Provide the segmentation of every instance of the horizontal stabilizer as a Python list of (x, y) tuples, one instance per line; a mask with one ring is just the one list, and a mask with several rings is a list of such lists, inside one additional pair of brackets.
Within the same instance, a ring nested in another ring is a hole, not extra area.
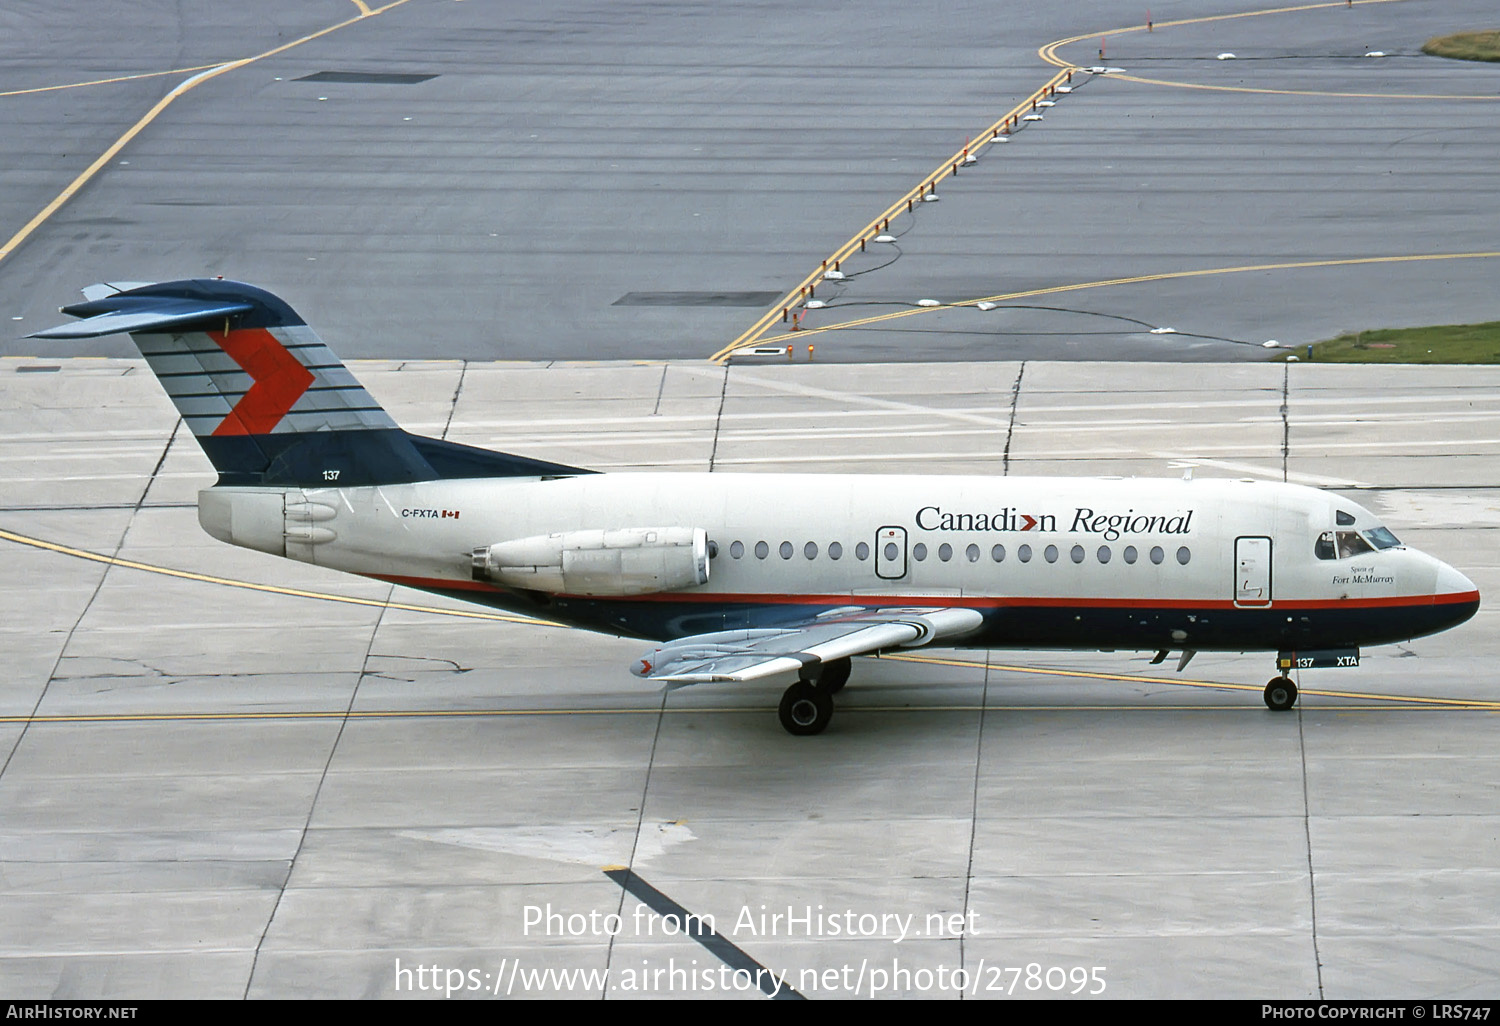
[(250, 311), (251, 304), (232, 300), (184, 298), (165, 296), (134, 296), (120, 294), (65, 308), (64, 312), (77, 312), (86, 307), (97, 309), (74, 314), (84, 316), (83, 320), (33, 333), (27, 337), (47, 339), (73, 339), (90, 338), (122, 332), (141, 333), (164, 332), (197, 324), (220, 322), (225, 318)]
[(87, 301), (94, 301), (107, 298), (120, 293), (150, 287), (155, 282), (101, 282), (80, 289)]

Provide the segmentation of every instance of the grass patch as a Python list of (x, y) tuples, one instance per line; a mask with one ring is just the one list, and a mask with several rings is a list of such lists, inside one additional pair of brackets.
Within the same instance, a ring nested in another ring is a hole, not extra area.
[[(1500, 321), (1479, 324), (1438, 326), (1400, 329), (1385, 329), (1348, 334), (1313, 345), (1312, 362), (1420, 364), (1500, 364)], [(1307, 361), (1306, 347), (1299, 347), (1295, 352), (1277, 356), (1284, 361), (1290, 354)]]
[(1431, 55), (1462, 60), (1500, 62), (1500, 30), (1491, 30), (1460, 33), (1431, 39), (1422, 46), (1422, 51)]

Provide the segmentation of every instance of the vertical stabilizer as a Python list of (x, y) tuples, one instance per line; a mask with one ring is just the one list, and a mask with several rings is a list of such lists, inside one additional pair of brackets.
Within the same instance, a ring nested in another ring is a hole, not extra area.
[(33, 334), (34, 338), (67, 339), (128, 332), (226, 485), (343, 486), (407, 482), (452, 477), (564, 476), (586, 471), (407, 434), (396, 423), (287, 303), (270, 293), (243, 283), (215, 279), (171, 282), (130, 287), (90, 286), (86, 301), (61, 310), (83, 320)]

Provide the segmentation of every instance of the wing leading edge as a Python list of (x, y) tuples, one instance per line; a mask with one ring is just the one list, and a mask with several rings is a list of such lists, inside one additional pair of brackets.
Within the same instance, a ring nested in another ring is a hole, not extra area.
[(893, 608), (843, 607), (786, 627), (726, 631), (687, 637), (656, 648), (639, 660), (631, 672), (646, 679), (677, 685), (753, 680), (781, 673), (801, 672), (805, 667), (889, 649), (919, 647), (944, 638), (966, 635), (982, 626), (983, 616), (974, 609), (913, 607)]

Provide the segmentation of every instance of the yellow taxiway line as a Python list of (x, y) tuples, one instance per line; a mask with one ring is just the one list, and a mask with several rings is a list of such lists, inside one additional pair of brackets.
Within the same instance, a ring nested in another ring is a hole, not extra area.
[(0, 98), (74, 89), (125, 82), (148, 78), (205, 71), (220, 66), (216, 64), (203, 65), (170, 69), (161, 71), (145, 72), (106, 78), (4, 91), (0, 91)]
[(518, 615), (437, 607), (362, 598), (244, 581), (166, 567), (104, 555), (0, 529), (0, 539), (93, 562), (198, 582), (294, 597), (372, 607), (538, 626), (559, 627), (564, 625)]
[[(615, 715), (658, 714), (660, 705), (639, 708), (476, 710), (275, 711), (204, 713), (135, 713), (0, 717), (0, 724), (47, 723), (246, 720), (482, 716)], [(0, 529), (1, 540), (103, 564), (205, 583), (302, 598), (455, 617), (555, 627), (564, 625), (521, 616), (384, 601), (237, 580), (112, 557)], [(898, 653), (880, 657), (896, 661), (1090, 680), (1257, 693), (1260, 687), (1222, 682), (1001, 664), (980, 660)], [(1125, 711), (1222, 711), (1224, 707), (1099, 704), (1015, 705), (990, 703), (985, 705), (859, 706), (850, 711), (875, 712), (1027, 711), (1097, 711), (1102, 709)], [(1500, 711), (1500, 702), (1449, 698), (1303, 689), (1300, 694), (1379, 703), (1380, 707), (1489, 711)], [(668, 709), (673, 713), (740, 713), (764, 711), (759, 706)], [(1333, 707), (1320, 705), (1319, 710), (1359, 711), (1370, 706)]]
[[(1417, 255), (1285, 263), (1197, 270), (1073, 284), (979, 298), (935, 308), (913, 308), (847, 322), (774, 335), (766, 335), (776, 317), (784, 310), (801, 307), (826, 269), (834, 268), (887, 221), (960, 165), (965, 152), (960, 151), (888, 208), (831, 255), (819, 268), (811, 272), (745, 332), (709, 359), (721, 364), (742, 348), (765, 343), (785, 343), (814, 334), (879, 323), (916, 314), (986, 302), (999, 302), (1078, 290), (1183, 278), (1266, 270), (1279, 270), (1425, 260), (1491, 258), (1498, 253)], [(1057, 53), (1059, 48), (1086, 40), (1191, 25), (1343, 7), (1406, 2), (1399, 0), (1328, 0), (1324, 2), (1138, 25), (1077, 35), (1046, 44), (1037, 51), (1040, 58), (1062, 70), (978, 137), (968, 149), (972, 152), (987, 144), (995, 131), (1052, 91), (1082, 66), (1066, 60)], [(1465, 96), (1453, 97), (1270, 90), (1185, 84), (1112, 73), (1109, 77), (1150, 84), (1229, 91), (1401, 99), (1500, 99), (1494, 96)]]
[(177, 99), (202, 83), (225, 73), (274, 56), (338, 30), (406, 3), (408, 0), (393, 1), (373, 10), (360, 3), (362, 13), (256, 55), (209, 67), (176, 86), (128, 129), (24, 226), (0, 247), (0, 261), (4, 260), (65, 204), (146, 127)]
[(1108, 77), (1142, 84), (1194, 90), (1272, 95), (1350, 99), (1413, 100), (1495, 101), (1500, 101), (1500, 95), (1458, 94), (1378, 93), (1275, 89), (1271, 88), (1217, 85), (1178, 82), (1116, 73)]
[(819, 268), (813, 270), (747, 330), (709, 359), (721, 364), (738, 350), (755, 344), (785, 308), (797, 308), (821, 279), (826, 269), (830, 270), (857, 251), (862, 241), (867, 241), (880, 233), (882, 224), (906, 212), (908, 205), (916, 203), (939, 182), (955, 173), (967, 156), (976, 155), (992, 141), (1012, 120), (1032, 111), (1032, 105), (1052, 94), (1058, 86), (1069, 81), (1073, 69), (1065, 67), (1003, 116), (977, 134), (970, 143), (946, 160), (832, 253)]
[(1061, 285), (975, 298), (939, 307), (915, 307), (812, 328), (804, 328), (797, 332), (765, 337), (758, 341), (770, 343), (802, 338), (822, 333), (865, 327), (907, 317), (973, 306), (982, 302), (1002, 303), (1008, 301), (1093, 289), (1161, 281), (1242, 273), (1417, 262), (1500, 258), (1500, 251), (1485, 252), (1400, 255), (1274, 263), (1188, 270)]
[[(639, 707), (413, 710), (353, 710), (225, 712), (213, 713), (129, 713), (17, 716), (0, 716), (0, 725), (60, 725), (105, 723), (289, 721), (296, 720), (372, 720), (589, 716), (765, 715), (774, 705), (743, 706), (662, 707), (651, 692), (652, 701)], [(1099, 713), (1160, 713), (1165, 712), (1254, 714), (1264, 711), (1260, 706), (1215, 706), (1176, 704), (1113, 704), (1091, 703), (1046, 704), (1007, 704), (991, 702), (983, 705), (973, 703), (921, 705), (843, 705), (838, 715), (880, 713), (926, 714), (933, 713)], [(1317, 712), (1360, 712), (1439, 711), (1443, 707), (1417, 710), (1394, 702), (1384, 706), (1318, 705)], [(1302, 690), (1301, 694), (1322, 694)]]
[[(891, 654), (880, 658), (901, 661), (970, 668), (986, 668), (999, 671), (1128, 683), (1142, 683), (1201, 689), (1260, 693), (1262, 688), (1254, 685), (1124, 674), (999, 664), (991, 662), (905, 654)], [(1415, 706), (1480, 711), (1500, 711), (1500, 701), (1478, 700), (1307, 689), (1298, 687), (1298, 694), (1374, 702), (1405, 707)], [(1367, 707), (1358, 706), (1349, 708), (1362, 709)]]
[[(1404, 0), (1356, 0), (1351, 4), (1343, 0), (1298, 6), (1281, 7), (1229, 14), (1176, 20), (1149, 25), (1143, 24), (1078, 35), (1050, 43), (1040, 48), (1037, 53), (1043, 60), (1055, 66), (1066, 68), (1078, 68), (1076, 64), (1062, 58), (1057, 52), (1059, 48), (1080, 42), (1161, 29), (1271, 15), (1296, 13), (1333, 8), (1404, 2)], [(1126, 73), (1110, 73), (1109, 78), (1142, 84), (1208, 91), (1349, 99), (1388, 99), (1490, 101), (1500, 100), (1500, 95), (1456, 94), (1376, 93), (1315, 90), (1296, 90), (1187, 83), (1137, 76)]]
[(1081, 34), (1046, 44), (1038, 50), (1038, 55), (1045, 61), (1056, 66), (1076, 68), (1074, 64), (1064, 60), (1056, 54), (1057, 49), (1081, 41), (1178, 27), (1244, 19), (1270, 15), (1296, 13), (1325, 9), (1378, 4), (1401, 3), (1405, 0), (1335, 0), (1318, 3), (1271, 8), (1217, 15), (1174, 20), (1160, 23), (1143, 24)]

